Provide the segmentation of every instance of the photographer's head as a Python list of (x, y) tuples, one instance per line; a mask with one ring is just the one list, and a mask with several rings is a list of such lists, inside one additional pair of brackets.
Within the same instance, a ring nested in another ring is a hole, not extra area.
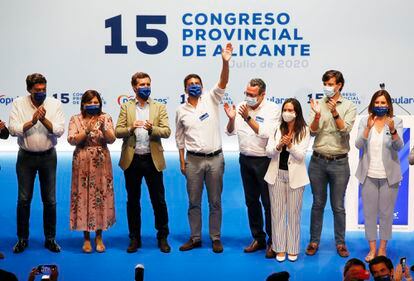
[(351, 258), (345, 263), (343, 274), (344, 280), (355, 280), (360, 281), (369, 279), (369, 274), (366, 270), (366, 267), (364, 262), (356, 258)]
[(369, 267), (371, 274), (374, 278), (374, 280), (379, 281), (393, 280), (394, 271), (394, 267), (391, 260), (388, 258), (384, 256), (378, 256), (373, 259), (369, 262)]

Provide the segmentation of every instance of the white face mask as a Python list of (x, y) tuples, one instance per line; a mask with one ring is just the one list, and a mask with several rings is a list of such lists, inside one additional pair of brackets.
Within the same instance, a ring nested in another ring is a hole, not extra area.
[(323, 89), (324, 93), (328, 98), (332, 98), (335, 94), (335, 91), (333, 86), (324, 86)]
[(296, 113), (294, 112), (290, 112), (286, 111), (282, 113), (282, 117), (284, 121), (288, 123), (289, 122), (293, 121), (296, 117)]
[(257, 97), (252, 97), (246, 96), (245, 99), (246, 104), (251, 107), (253, 107), (257, 104), (258, 100), (257, 102)]

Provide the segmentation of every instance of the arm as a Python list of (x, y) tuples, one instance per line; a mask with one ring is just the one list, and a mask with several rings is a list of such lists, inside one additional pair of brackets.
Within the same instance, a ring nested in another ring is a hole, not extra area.
[(59, 102), (58, 101), (55, 116), (53, 116), (53, 120), (52, 121), (48, 120), (45, 116), (46, 115), (46, 111), (43, 106), (39, 107), (40, 116), (39, 120), (45, 127), (49, 132), (49, 134), (52, 134), (58, 137), (62, 136), (64, 132), (65, 121), (61, 103)]
[(269, 137), (268, 142), (266, 146), (266, 153), (269, 158), (272, 158), (279, 154), (280, 154), (281, 150), (277, 150), (277, 145), (280, 141), (281, 136), (280, 135), (278, 132), (278, 128), (275, 128), (271, 133), (271, 134)]
[(230, 105), (227, 103), (224, 104), (224, 109), (226, 114), (228, 118), (228, 122), (226, 128), (226, 134), (229, 135), (233, 135), (236, 133), (235, 130), (235, 124), (236, 112), (236, 108), (234, 104), (232, 105)]
[(0, 138), (3, 139), (7, 139), (9, 136), (9, 131), (6, 126), (4, 122), (0, 120)]
[(176, 133), (175, 135), (177, 147), (179, 151), (179, 153), (180, 169), (182, 174), (185, 175), (185, 154), (184, 156), (185, 143), (184, 126), (181, 124), (179, 110), (177, 110), (176, 115)]
[(365, 147), (367, 144), (370, 128), (368, 128), (367, 124), (367, 120), (364, 118), (362, 118), (359, 123), (357, 137), (355, 141), (355, 145), (357, 149), (361, 149)]
[(184, 149), (179, 149), (179, 153), (180, 169), (182, 174), (185, 175), (186, 171), (185, 166), (185, 162)]
[(169, 126), (169, 121), (167, 112), (166, 107), (165, 105), (160, 105), (159, 114), (159, 122), (157, 126), (152, 126), (152, 129), (150, 135), (152, 137), (168, 138), (171, 134), (171, 130)]
[(221, 89), (225, 89), (227, 85), (229, 78), (229, 61), (231, 58), (233, 50), (231, 43), (228, 43), (225, 48), (225, 49), (222, 50), (222, 66), (219, 83), (218, 82), (218, 87)]
[[(348, 135), (351, 131), (353, 127), (356, 117), (356, 108), (353, 104), (350, 109), (348, 109), (345, 113), (343, 117), (338, 114), (339, 117), (335, 120), (336, 125), (339, 131), (342, 135)], [(336, 115), (332, 115), (335, 116), (337, 116)]]
[(73, 145), (77, 145), (83, 142), (87, 139), (88, 135), (88, 133), (83, 130), (79, 130), (79, 129), (76, 124), (75, 119), (77, 117), (73, 116), (72, 116), (69, 123), (68, 131), (68, 135), (67, 140), (69, 144)]
[(115, 136), (118, 138), (123, 138), (131, 136), (133, 131), (132, 128), (128, 128), (127, 125), (127, 103), (126, 103), (122, 105), (121, 108), (118, 119), (115, 129)]
[(17, 101), (14, 101), (12, 107), (9, 118), (9, 131), (12, 136), (14, 136), (23, 137), (26, 131), (33, 127), (37, 122), (38, 120), (38, 115), (37, 110), (34, 114), (32, 119), (28, 121), (24, 121), (20, 120), (19, 116), (20, 116), (18, 108)]
[(287, 148), (287, 150), (294, 159), (299, 162), (303, 162), (305, 159), (306, 154), (308, 146), (309, 146), (310, 138), (309, 128), (305, 128), (305, 134), (299, 143), (296, 143), (298, 144), (292, 142)]
[(103, 117), (103, 122), (101, 126), (104, 138), (105, 138), (106, 143), (107, 143), (111, 144), (115, 142), (116, 138), (113, 126), (113, 122), (111, 117), (108, 115), (104, 116)]
[[(399, 151), (403, 148), (404, 144), (404, 143), (401, 137), (403, 134), (403, 123), (401, 119), (397, 118), (393, 120), (396, 124), (395, 125), (394, 131), (395, 129), (397, 133), (393, 135), (391, 135), (392, 139), (392, 148), (397, 151)], [(391, 132), (391, 127), (390, 130)]]

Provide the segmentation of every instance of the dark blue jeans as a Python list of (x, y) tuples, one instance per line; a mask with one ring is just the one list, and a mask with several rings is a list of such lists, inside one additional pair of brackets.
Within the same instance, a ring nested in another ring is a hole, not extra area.
[(17, 225), (17, 235), (19, 239), (29, 239), (29, 229), (30, 207), (33, 193), (35, 177), (38, 172), (39, 176), (39, 180), (42, 201), (43, 203), (43, 220), (44, 234), (46, 239), (54, 239), (56, 232), (56, 197), (55, 199), (56, 169), (57, 161), (56, 156), (56, 152), (54, 148), (44, 152), (30, 152), (20, 149), (18, 153), (16, 165), (16, 170), (18, 181)]
[(322, 230), (324, 210), (327, 200), (327, 186), (329, 183), (330, 193), (330, 201), (334, 218), (334, 225), (335, 241), (337, 245), (345, 244), (346, 217), (344, 203), (345, 194), (350, 175), (350, 170), (348, 161), (348, 157), (337, 160), (328, 160), (322, 159), (312, 156), (309, 166), (309, 175), (313, 197), (313, 201), (311, 213), (311, 222), (310, 233), (311, 237), (310, 241), (319, 244)]

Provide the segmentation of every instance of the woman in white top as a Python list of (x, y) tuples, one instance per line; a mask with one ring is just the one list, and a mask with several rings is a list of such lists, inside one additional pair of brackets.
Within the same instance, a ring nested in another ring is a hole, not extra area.
[(271, 205), (272, 237), (272, 249), (277, 253), (276, 260), (280, 262), (285, 261), (287, 252), (289, 261), (296, 261), (299, 253), (300, 233), (300, 217), (302, 206), (302, 199), (304, 188), (309, 182), (305, 161), (306, 151), (310, 140), (309, 130), (303, 117), (301, 105), (295, 98), (289, 98), (283, 103), (282, 110), (282, 117), (280, 125), (269, 140), (266, 150), (268, 156), (272, 158), (265, 176), (265, 180), (269, 185), (269, 190)]
[[(357, 169), (356, 176), (362, 185), (361, 191), (363, 206), (365, 229), (365, 234), (369, 244), (369, 252), (365, 259), (368, 262), (378, 255), (386, 256), (386, 249), (387, 241), (391, 238), (394, 207), (398, 192), (398, 187), (402, 177), (398, 152), (404, 145), (401, 138), (403, 131), (403, 127), (402, 120), (393, 116), (393, 108), (391, 98), (388, 92), (382, 89), (374, 93), (368, 108), (369, 116), (361, 119), (358, 130), (358, 135), (356, 141), (356, 147), (362, 151), (362, 156)], [(379, 229), (380, 245), (377, 253), (377, 218), (379, 216)]]

